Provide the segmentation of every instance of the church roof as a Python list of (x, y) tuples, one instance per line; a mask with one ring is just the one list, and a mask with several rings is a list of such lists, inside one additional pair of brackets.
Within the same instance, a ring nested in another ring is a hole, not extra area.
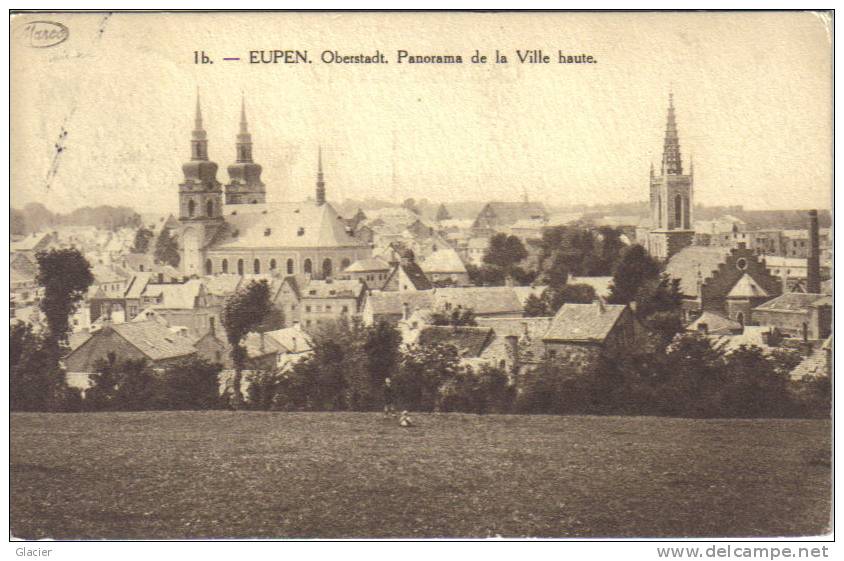
[(319, 206), (310, 201), (298, 203), (275, 203), (248, 205), (229, 205), (225, 207), (224, 219), (229, 227), (220, 232), (211, 245), (211, 249), (248, 249), (286, 247), (310, 248), (345, 247), (366, 247), (365, 243), (351, 235), (345, 227), (345, 222), (329, 202)]
[(718, 247), (690, 246), (683, 249), (671, 257), (666, 266), (665, 271), (669, 276), (680, 280), (680, 292), (687, 297), (698, 297), (698, 280), (704, 281), (712, 275), (726, 259), (729, 249)]
[(755, 280), (746, 273), (736, 282), (736, 283), (728, 294), (727, 298), (747, 298), (768, 297), (769, 295)]

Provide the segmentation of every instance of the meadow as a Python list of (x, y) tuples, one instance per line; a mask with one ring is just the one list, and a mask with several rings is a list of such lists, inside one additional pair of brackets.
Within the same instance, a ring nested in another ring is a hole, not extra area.
[(11, 417), (11, 535), (22, 538), (91, 539), (538, 537), (579, 538), (622, 537), (709, 537), (818, 535), (829, 531), (831, 501), (830, 422), (826, 420), (698, 420), (644, 417), (618, 417), (413, 414), (414, 428), (400, 428), (395, 419), (372, 413), (196, 412), (167, 412), (60, 414), (14, 413)]

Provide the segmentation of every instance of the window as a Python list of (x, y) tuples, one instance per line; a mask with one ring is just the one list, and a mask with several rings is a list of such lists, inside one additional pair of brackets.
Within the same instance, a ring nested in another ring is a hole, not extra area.
[(205, 263), (205, 271), (207, 275), (211, 275), (213, 271), (213, 265), (211, 259), (207, 259)]
[(237, 270), (238, 274), (242, 276), (244, 273), (244, 263), (243, 259), (239, 259), (237, 263)]
[(221, 263), (221, 268), (223, 273), (228, 273), (228, 263), (227, 259), (223, 259)]
[(271, 271), (275, 271), (277, 267), (277, 263), (275, 259), (271, 259), (270, 262), (270, 269)]
[(271, 228), (266, 228), (264, 231), (264, 236), (266, 237), (271, 235)]
[(209, 316), (209, 328), (213, 331), (215, 327), (215, 317), (211, 316), (210, 318)]
[(288, 275), (292, 275), (294, 272), (294, 264), (293, 259), (288, 259), (287, 262), (286, 266), (287, 272)]
[(311, 274), (312, 272), (312, 263), (310, 259), (305, 259), (304, 264), (304, 273), (307, 274)]
[(305, 309), (306, 313), (310, 313), (311, 311), (311, 306), (305, 306)]
[(344, 258), (341, 263), (341, 270), (345, 270), (350, 264), (350, 260), (348, 258)]
[(297, 235), (300, 236), (304, 236), (305, 232), (305, 231), (304, 227), (299, 227), (297, 231)]
[(683, 228), (682, 219), (683, 210), (682, 205), (683, 203), (681, 195), (677, 194), (675, 198), (675, 228)]
[(332, 261), (327, 258), (323, 261), (322, 270), (324, 278), (328, 278), (332, 276)]
[(332, 310), (332, 306), (330, 305), (326, 305), (325, 309), (328, 313), (329, 312)]
[(261, 271), (261, 266), (260, 261), (259, 259), (255, 259), (253, 263), (253, 272), (258, 275)]
[(222, 361), (221, 360), (221, 353), (220, 351), (216, 351), (215, 354), (215, 360), (218, 362)]
[(345, 306), (342, 306), (341, 312), (345, 314), (346, 313), (348, 313), (348, 306), (344, 305)]
[(194, 200), (190, 199), (188, 203), (188, 214), (189, 218), (194, 216), (196, 204)]
[(209, 217), (213, 217), (214, 213), (214, 205), (213, 200), (208, 200), (206, 204), (206, 216)]

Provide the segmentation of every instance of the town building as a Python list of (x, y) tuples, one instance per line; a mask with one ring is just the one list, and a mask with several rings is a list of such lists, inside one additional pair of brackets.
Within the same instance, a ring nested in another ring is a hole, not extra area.
[(320, 152), (318, 165), (315, 200), (298, 203), (266, 203), (263, 198), (265, 188), (260, 179), (260, 167), (252, 161), (252, 146), (242, 109), (242, 122), (237, 144), (238, 161), (229, 168), (231, 182), (226, 186), (225, 203), (223, 188), (216, 176), (218, 165), (209, 159), (207, 134), (204, 129), (198, 98), (191, 144), (191, 160), (183, 165), (184, 180), (179, 187), (179, 216), (180, 226), (178, 234), (183, 272), (189, 276), (234, 273), (238, 275), (272, 273), (295, 276), (299, 280), (332, 278), (353, 262), (371, 256), (371, 247), (348, 232), (344, 219), (326, 199), (326, 189)]
[(751, 250), (744, 248), (734, 248), (689, 246), (670, 257), (665, 269), (669, 277), (679, 280), (679, 288), (683, 298), (683, 309), (686, 321), (692, 321), (705, 311), (714, 312), (743, 324), (750, 324), (751, 309), (782, 293), (781, 281), (769, 273), (763, 260)]
[(548, 330), (543, 336), (546, 358), (583, 368), (592, 365), (603, 352), (617, 352), (635, 347), (643, 338), (643, 329), (628, 306), (608, 304), (600, 300), (589, 304), (564, 304), (554, 317)]

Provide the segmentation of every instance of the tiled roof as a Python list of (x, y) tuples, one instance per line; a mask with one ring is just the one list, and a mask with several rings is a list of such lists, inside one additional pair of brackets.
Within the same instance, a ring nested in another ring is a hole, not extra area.
[(672, 278), (679, 279), (681, 293), (689, 297), (698, 297), (698, 279), (704, 281), (711, 276), (726, 259), (730, 249), (718, 247), (691, 246), (683, 249), (671, 257), (666, 266), (665, 271)]
[(266, 332), (265, 336), (273, 339), (284, 348), (287, 352), (296, 353), (307, 352), (311, 350), (311, 343), (307, 333), (296, 327), (292, 327)]
[(452, 308), (460, 307), (472, 309), (476, 315), (490, 315), (507, 313), (520, 315), (523, 311), (523, 305), (512, 287), (450, 287), (435, 289), (434, 304), (436, 308), (441, 309), (445, 308), (447, 304)]
[(130, 299), (139, 299), (150, 280), (153, 274), (146, 272), (140, 272), (135, 274), (129, 279), (128, 287), (125, 294), (125, 298)]
[(538, 286), (514, 286), (512, 289), (521, 303), (522, 307), (524, 307), (529, 297), (533, 295), (539, 298), (547, 287), (546, 285), (540, 285)]
[(543, 339), (553, 321), (553, 317), (525, 317), (523, 318), (477, 318), (476, 322), (479, 327), (491, 328), (494, 332), (495, 338), (484, 351), (484, 355), (505, 357), (508, 351), (505, 337), (514, 336), (519, 338), (521, 344), (527, 346), (527, 350), (532, 354), (534, 359), (540, 359), (544, 354), (544, 348)]
[(801, 293), (792, 292), (783, 294), (756, 307), (755, 310), (770, 311), (798, 312), (803, 313), (808, 312), (809, 307), (815, 302), (824, 298), (828, 298), (821, 294)]
[(203, 281), (206, 287), (207, 293), (216, 296), (227, 296), (234, 293), (237, 290), (244, 278), (242, 276), (234, 274), (222, 274), (204, 277)]
[(493, 330), (489, 328), (461, 326), (427, 326), (422, 329), (417, 342), (421, 345), (452, 345), (457, 348), (461, 357), (479, 357), (493, 337)]
[(555, 316), (549, 329), (544, 338), (544, 340), (586, 342), (603, 342), (611, 331), (625, 310), (626, 305), (614, 305), (598, 303), (584, 304), (565, 303)]
[(216, 249), (248, 249), (272, 247), (301, 247), (305, 248), (350, 247), (357, 247), (366, 245), (348, 232), (343, 219), (329, 202), (319, 206), (307, 201), (300, 203), (282, 203), (258, 205), (230, 205), (226, 207), (224, 217), (228, 227), (217, 236), (212, 245)]
[(262, 333), (250, 332), (243, 338), (242, 343), (243, 347), (247, 350), (247, 354), (249, 358), (256, 358), (272, 354), (284, 353), (287, 349), (274, 338)]
[(103, 328), (102, 333), (109, 329), (113, 330), (137, 348), (152, 360), (159, 360), (191, 355), (196, 351), (189, 338), (175, 334), (168, 328), (157, 321), (152, 321), (133, 322), (111, 325)]
[(417, 309), (432, 308), (434, 299), (434, 290), (426, 291), (404, 291), (400, 292), (392, 291), (387, 292), (383, 291), (372, 291), (368, 298), (368, 304), (376, 315), (397, 315), (401, 316), (403, 313), (403, 304), (408, 304), (411, 313)]
[(429, 273), (466, 273), (466, 267), (455, 250), (450, 249), (440, 249), (430, 254), (420, 265), (423, 271)]
[(401, 269), (413, 285), (416, 290), (430, 290), (433, 286), (418, 264), (414, 261), (399, 264), (396, 269), (393, 270), (384, 286), (388, 284), (393, 276), (397, 274), (399, 268)]
[(816, 377), (829, 376), (830, 373), (827, 353), (830, 351), (822, 346), (815, 349), (806, 357), (791, 371), (790, 376), (792, 380), (799, 381), (808, 376)]
[(699, 331), (701, 324), (706, 324), (708, 334), (729, 334), (742, 329), (742, 324), (716, 313), (709, 311), (704, 311), (698, 318), (686, 327), (686, 331)]
[(148, 284), (143, 296), (153, 296), (161, 298), (161, 302), (150, 307), (154, 308), (173, 309), (195, 309), (197, 302), (197, 298), (200, 294), (203, 288), (201, 280), (193, 279), (185, 283), (175, 284)]
[(756, 298), (770, 296), (749, 274), (745, 273), (736, 283), (730, 291), (727, 296), (734, 298)]
[(512, 224), (522, 219), (540, 218), (547, 218), (547, 213), (545, 207), (541, 202), (489, 202), (485, 208), (493, 212), (499, 223), (504, 224)]
[(10, 252), (21, 251), (28, 251), (32, 250), (47, 237), (51, 236), (52, 234), (45, 232), (40, 232), (36, 233), (33, 233), (19, 240), (10, 243)]
[(353, 263), (342, 272), (346, 273), (357, 272), (386, 271), (390, 270), (390, 265), (384, 260), (378, 257), (367, 258), (358, 260)]

